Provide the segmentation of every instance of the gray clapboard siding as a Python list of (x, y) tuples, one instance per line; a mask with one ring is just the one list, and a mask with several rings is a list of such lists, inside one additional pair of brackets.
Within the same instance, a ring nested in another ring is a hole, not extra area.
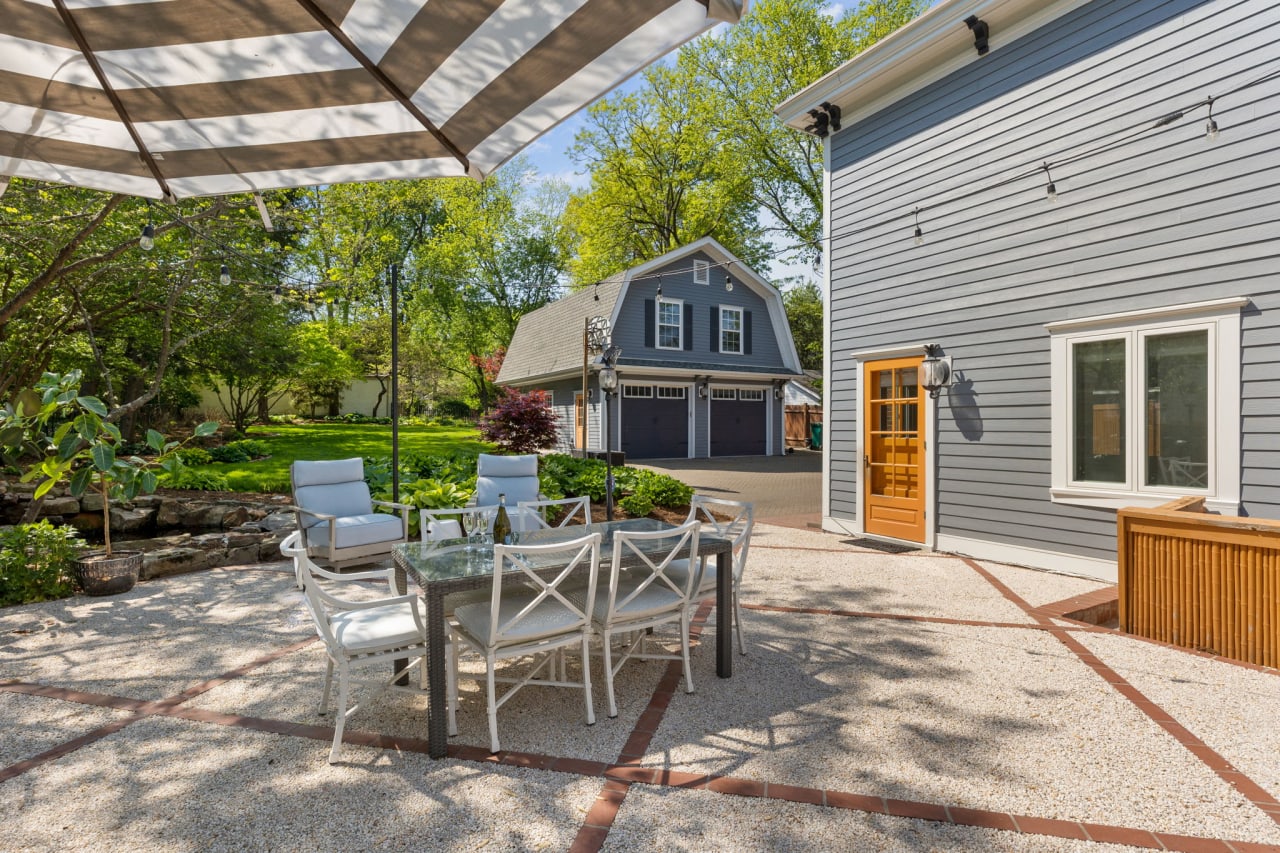
[[(1049, 322), (1241, 295), (1253, 299), (1242, 325), (1244, 502), (1249, 514), (1276, 516), (1280, 503), (1274, 472), (1280, 468), (1280, 385), (1269, 371), (1280, 359), (1278, 256), (1280, 163), (1275, 144), (1280, 125), (1280, 80), (1220, 99), (1213, 112), (1224, 132), (1216, 145), (1203, 139), (1204, 110), (1052, 171), (1060, 202), (1045, 201), (1043, 171), (961, 199), (959, 195), (1066, 152), (1096, 148), (1129, 128), (1261, 76), (1280, 39), (1280, 3), (1097, 0), (832, 137), (830, 224), (832, 395), (831, 482), (832, 515), (853, 518), (860, 468), (856, 445), (860, 399), (848, 352), (929, 342), (940, 342), (973, 387), (966, 405), (953, 388), (937, 401), (937, 530), (946, 533), (1105, 559), (1114, 558), (1114, 512), (1049, 501)], [(917, 205), (927, 243), (918, 249), (910, 242)], [(976, 440), (961, 433), (961, 422), (982, 427)]]

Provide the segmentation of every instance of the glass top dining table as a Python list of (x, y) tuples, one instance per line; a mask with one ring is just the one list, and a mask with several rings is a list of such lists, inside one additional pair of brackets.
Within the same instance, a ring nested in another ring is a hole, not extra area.
[[(426, 610), (428, 684), (429, 692), (428, 747), (431, 758), (443, 758), (447, 753), (446, 680), (444, 652), (446, 641), (445, 597), (460, 592), (490, 588), (495, 565), (493, 543), (469, 543), (465, 538), (433, 542), (410, 542), (396, 545), (392, 551), (398, 589), (405, 592), (407, 576), (413, 576), (423, 588)], [(732, 676), (731, 586), (732, 582), (732, 541), (703, 529), (699, 539), (698, 557), (717, 559), (716, 624), (717, 674), (724, 679)], [(602, 534), (600, 568), (609, 566), (613, 558), (613, 534), (618, 531), (642, 532), (669, 529), (675, 526), (655, 519), (641, 518), (553, 528), (517, 534), (515, 544), (548, 544), (567, 541), (597, 532)], [(547, 572), (555, 571), (556, 565), (548, 563)]]

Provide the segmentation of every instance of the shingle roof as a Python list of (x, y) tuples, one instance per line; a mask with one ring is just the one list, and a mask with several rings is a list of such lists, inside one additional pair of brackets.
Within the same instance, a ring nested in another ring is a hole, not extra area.
[(610, 317), (622, 290), (625, 275), (620, 273), (598, 284), (585, 288), (527, 314), (521, 318), (497, 378), (499, 384), (517, 384), (527, 380), (582, 369), (583, 360), (582, 335), (586, 319), (593, 316)]

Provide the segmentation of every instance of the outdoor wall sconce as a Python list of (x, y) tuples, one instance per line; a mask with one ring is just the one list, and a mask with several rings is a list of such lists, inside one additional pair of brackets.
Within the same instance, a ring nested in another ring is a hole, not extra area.
[(989, 27), (987, 23), (981, 20), (975, 15), (971, 15), (964, 22), (974, 34), (974, 45), (979, 56), (986, 55), (989, 49), (988, 39), (989, 37)]
[(773, 387), (773, 396), (775, 400), (782, 400), (785, 396), (785, 386), (781, 383), (775, 383)]
[(709, 395), (709, 387), (708, 380), (704, 378), (695, 380), (697, 383), (697, 394), (699, 399), (707, 399)]
[(929, 394), (931, 398), (937, 398), (941, 388), (950, 386), (952, 378), (951, 363), (951, 357), (942, 355), (942, 349), (940, 345), (934, 344), (928, 344), (924, 347), (927, 357), (922, 361), (920, 369), (920, 384)]

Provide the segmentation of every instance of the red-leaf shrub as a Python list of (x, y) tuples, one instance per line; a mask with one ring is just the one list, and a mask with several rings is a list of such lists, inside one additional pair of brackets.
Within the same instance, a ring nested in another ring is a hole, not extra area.
[(491, 413), (480, 420), (480, 431), (483, 438), (498, 445), (511, 453), (522, 454), (552, 447), (555, 443), (557, 435), (557, 417), (551, 407), (550, 395), (546, 391), (536, 390), (524, 393), (511, 388), (503, 388), (501, 397)]

